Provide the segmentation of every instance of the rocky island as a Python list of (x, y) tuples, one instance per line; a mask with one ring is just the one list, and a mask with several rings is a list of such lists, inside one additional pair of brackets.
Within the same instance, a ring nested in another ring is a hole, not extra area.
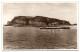
[(54, 18), (52, 18), (41, 16), (34, 16), (36, 17), (28, 16), (15, 16), (12, 20), (7, 22), (7, 26), (31, 26), (40, 27), (49, 26), (53, 26), (66, 25), (72, 25), (67, 21)]

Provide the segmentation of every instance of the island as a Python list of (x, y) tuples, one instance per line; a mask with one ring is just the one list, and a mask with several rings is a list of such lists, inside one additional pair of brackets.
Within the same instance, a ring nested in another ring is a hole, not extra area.
[(53, 26), (66, 25), (71, 25), (69, 21), (57, 19), (56, 18), (52, 18), (43, 16), (33, 16), (35, 17), (31, 16), (15, 16), (12, 20), (7, 22), (7, 25), (4, 26), (14, 26), (19, 27), (24, 26), (28, 26), (41, 27), (49, 26)]

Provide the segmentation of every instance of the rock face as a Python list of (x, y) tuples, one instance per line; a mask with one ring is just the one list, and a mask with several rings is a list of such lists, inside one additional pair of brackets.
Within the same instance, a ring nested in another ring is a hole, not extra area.
[(56, 19), (54, 18), (50, 18), (42, 16), (34, 16), (36, 17), (28, 16), (15, 16), (14, 19), (13, 18), (11, 22), (9, 21), (7, 25), (18, 26), (28, 26), (26, 25), (33, 26), (49, 26), (62, 25), (70, 25), (70, 23), (68, 21)]

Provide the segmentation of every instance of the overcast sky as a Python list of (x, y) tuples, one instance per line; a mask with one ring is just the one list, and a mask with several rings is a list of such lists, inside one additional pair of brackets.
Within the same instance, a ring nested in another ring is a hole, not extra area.
[(77, 23), (77, 3), (4, 3), (3, 6), (3, 24), (7, 24), (7, 21), (11, 21), (14, 17), (15, 16), (36, 16), (36, 15), (50, 17), (51, 18), (55, 18), (68, 21), (72, 24), (75, 23)]

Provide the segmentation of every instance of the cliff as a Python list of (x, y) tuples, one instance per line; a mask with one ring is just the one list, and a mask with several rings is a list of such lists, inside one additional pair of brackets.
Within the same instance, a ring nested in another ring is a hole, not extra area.
[(41, 16), (34, 16), (36, 17), (28, 16), (15, 16), (12, 20), (7, 23), (7, 25), (16, 26), (28, 26), (26, 25), (33, 26), (52, 26), (59, 25), (57, 26), (62, 25), (69, 25), (71, 24), (67, 21), (58, 19), (52, 18)]

